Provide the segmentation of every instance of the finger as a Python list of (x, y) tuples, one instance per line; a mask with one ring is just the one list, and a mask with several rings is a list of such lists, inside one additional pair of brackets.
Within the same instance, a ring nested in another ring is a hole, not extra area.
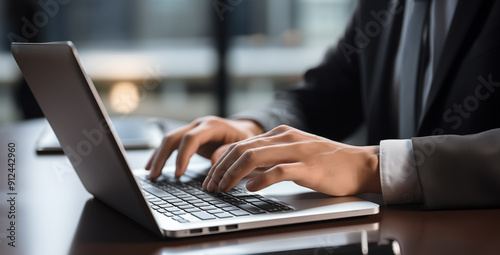
[[(227, 160), (227, 156), (231, 153), (235, 154), (234, 153), (235, 148), (241, 148), (235, 150), (240, 151), (246, 150), (246, 148), (252, 148), (256, 146), (256, 140), (258, 139), (250, 138), (240, 142), (231, 144), (228, 147), (228, 148), (221, 156), (217, 161), (210, 169), (206, 177), (202, 186), (205, 190), (212, 192), (216, 190), (217, 190), (214, 185), (215, 184), (210, 185), (214, 188), (208, 188), (211, 182), (211, 180), (216, 169), (218, 169), (220, 164), (222, 163), (228, 166), (234, 162), (234, 160)], [(232, 156), (233, 159), (236, 156)]]
[(211, 160), (213, 166), (218, 160), (230, 146), (230, 144), (225, 144), (216, 149), (212, 155)]
[(208, 184), (210, 183), (211, 177), (212, 176), (215, 169), (226, 156), (232, 149), (236, 144), (237, 143), (233, 143), (228, 146), (228, 148), (221, 156), (217, 161), (209, 170), (202, 185), (202, 188), (206, 190), (208, 190)]
[(168, 133), (162, 141), (161, 145), (157, 148), (155, 153), (152, 158), (150, 168), (151, 172), (149, 178), (152, 179), (156, 178), (160, 175), (163, 168), (167, 160), (175, 149), (179, 146), (180, 140), (182, 135), (193, 128), (194, 124), (193, 123), (186, 126), (180, 128)]
[(299, 162), (294, 163), (276, 165), (268, 170), (258, 174), (247, 182), (246, 187), (249, 191), (257, 191), (267, 187), (273, 184), (283, 181), (297, 181), (306, 178), (306, 176), (303, 176), (304, 164)]
[(198, 150), (200, 146), (212, 140), (217, 140), (221, 138), (216, 136), (220, 131), (205, 124), (201, 124), (193, 129), (185, 133), (182, 138), (179, 146), (176, 161), (176, 165), (175, 176), (178, 178), (184, 174), (190, 159)]
[(157, 150), (156, 148), (153, 152), (152, 156), (150, 158), (147, 163), (145, 167), (146, 170), (149, 170), (151, 168), (152, 162), (154, 157), (157, 152)]
[[(238, 184), (236, 183), (255, 169), (261, 167), (265, 167), (272, 166), (284, 163), (289, 163), (296, 162), (296, 152), (294, 152), (294, 144), (286, 144), (284, 145), (274, 145), (251, 149), (246, 151), (232, 164), (227, 169), (223, 163), (214, 171), (211, 181), (213, 186), (217, 186), (217, 190), (226, 191)], [(234, 160), (228, 156), (228, 161)]]
[[(213, 166), (212, 166), (207, 175), (204, 181), (202, 186), (205, 190), (213, 192), (217, 190), (216, 185), (219, 181), (221, 176), (218, 176), (212, 185), (210, 183), (214, 176), (213, 176), (216, 169), (228, 169), (246, 150), (263, 146), (290, 142), (295, 140), (294, 137), (298, 131), (290, 130), (290, 128), (285, 126), (281, 127), (281, 126), (268, 132), (242, 141), (238, 143), (232, 144)], [(221, 164), (225, 164), (222, 167)]]

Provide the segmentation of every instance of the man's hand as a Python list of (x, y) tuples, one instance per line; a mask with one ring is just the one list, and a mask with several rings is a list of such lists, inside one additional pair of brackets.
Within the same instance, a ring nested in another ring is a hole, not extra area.
[(200, 118), (185, 126), (172, 131), (166, 134), (162, 141), (161, 145), (157, 148), (147, 164), (145, 168), (151, 170), (150, 177), (153, 179), (159, 176), (166, 161), (175, 150), (178, 149), (176, 164), (175, 176), (179, 177), (183, 175), (187, 167), (190, 158), (196, 153), (207, 158), (211, 158), (214, 163), (220, 156), (226, 147), (220, 147), (226, 144), (234, 143), (257, 135), (264, 132), (259, 125), (250, 120), (228, 120), (211, 116)]
[(280, 126), (266, 133), (231, 145), (211, 168), (203, 184), (203, 188), (211, 192), (220, 191), (227, 191), (236, 185), (236, 183), (256, 169), (268, 169), (263, 171), (256, 171), (256, 175), (247, 182), (246, 186), (248, 190), (253, 191), (259, 190), (281, 181), (293, 181), (298, 184), (326, 194), (337, 196), (352, 195), (368, 192), (381, 192), (378, 162), (378, 146), (357, 147), (343, 144), (297, 130), (287, 126)]

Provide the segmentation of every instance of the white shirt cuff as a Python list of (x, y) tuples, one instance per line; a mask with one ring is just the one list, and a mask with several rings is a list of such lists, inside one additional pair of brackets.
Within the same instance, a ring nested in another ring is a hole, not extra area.
[(380, 171), (381, 185), (384, 201), (388, 204), (397, 204), (418, 203), (422, 202), (422, 194), (416, 167), (412, 143), (411, 139), (403, 139), (399, 140), (382, 140), (380, 144)]

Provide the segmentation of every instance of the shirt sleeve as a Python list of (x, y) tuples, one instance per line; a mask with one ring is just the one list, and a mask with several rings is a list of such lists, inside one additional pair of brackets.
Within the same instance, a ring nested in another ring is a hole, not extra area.
[(400, 140), (382, 140), (380, 144), (380, 171), (381, 187), (384, 200), (387, 204), (397, 204), (422, 203), (422, 194), (414, 157), (412, 141), (409, 139), (402, 139)]

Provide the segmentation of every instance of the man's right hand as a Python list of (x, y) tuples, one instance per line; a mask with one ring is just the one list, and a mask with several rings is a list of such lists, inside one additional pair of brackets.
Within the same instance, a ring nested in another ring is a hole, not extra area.
[(156, 150), (148, 162), (145, 168), (151, 171), (150, 178), (153, 179), (159, 176), (166, 161), (175, 150), (178, 150), (176, 161), (176, 165), (175, 176), (178, 178), (184, 174), (190, 159), (196, 153), (210, 159), (214, 162), (222, 155), (221, 149), (228, 148), (222, 146), (234, 143), (260, 134), (264, 132), (262, 128), (255, 122), (251, 120), (228, 120), (212, 116), (200, 118), (187, 125), (169, 132), (164, 137), (161, 144)]

